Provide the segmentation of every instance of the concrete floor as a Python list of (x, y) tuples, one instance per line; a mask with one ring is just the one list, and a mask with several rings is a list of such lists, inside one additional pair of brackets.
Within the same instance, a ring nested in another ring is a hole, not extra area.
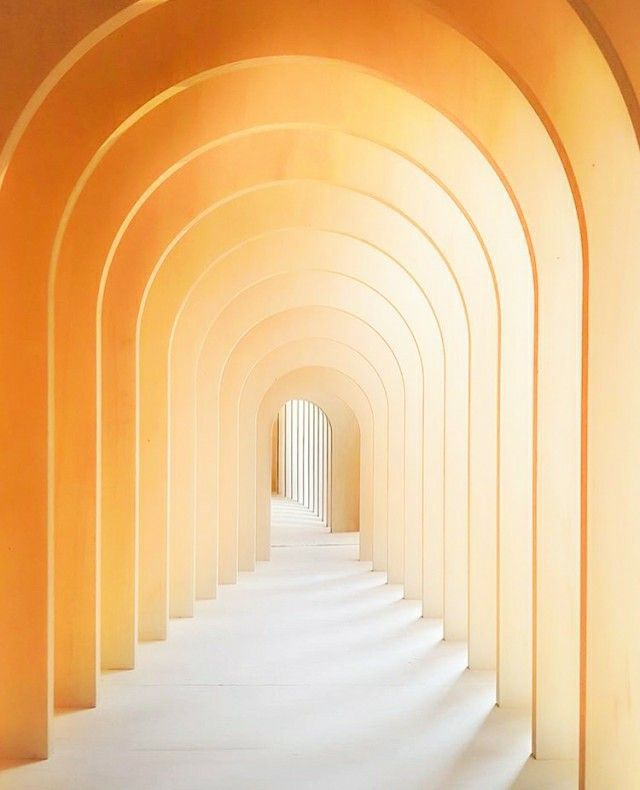
[(46, 762), (6, 765), (0, 773), (0, 788), (40, 790), (358, 790), (498, 790), (505, 788), (562, 790), (575, 787), (575, 765), (529, 761), (528, 716), (493, 707), (494, 674), (466, 671), (464, 645), (441, 642), (441, 623), (420, 619), (418, 603), (402, 600), (399, 587), (384, 585), (384, 575), (357, 561), (357, 535), (333, 535), (300, 507), (277, 500), (274, 504), (273, 554), (271, 563), (261, 563), (255, 573), (241, 574), (240, 584), (222, 588), (216, 601), (198, 602), (196, 618), (171, 622), (169, 642), (141, 644), (137, 670), (105, 674), (98, 709), (60, 714), (55, 719), (53, 756)]

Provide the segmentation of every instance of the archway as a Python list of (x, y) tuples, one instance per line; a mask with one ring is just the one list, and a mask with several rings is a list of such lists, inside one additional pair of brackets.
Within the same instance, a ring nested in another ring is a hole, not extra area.
[[(455, 552), (458, 565), (443, 576), (452, 596), (463, 574), (474, 593), (493, 600), (494, 609), (467, 625), (478, 661), (493, 662), (485, 637), (495, 625), (501, 699), (533, 706), (536, 756), (575, 758), (580, 717), (582, 782), (625, 786), (638, 774), (638, 668), (627, 657), (637, 647), (638, 551), (634, 531), (640, 504), (634, 472), (640, 425), (636, 414), (640, 363), (630, 353), (638, 331), (638, 223), (634, 220), (639, 199), (636, 8), (597, 0), (494, 1), (487, 8), (469, 0), (272, 1), (268, 16), (259, 1), (216, 4), (214, 24), (207, 1), (56, 3), (72, 24), (54, 24), (48, 10), (36, 21), (29, 8), (8, 16), (17, 20), (7, 50), (20, 66), (3, 96), (0, 234), (7, 241), (0, 273), (2, 461), (0, 576), (8, 593), (0, 595), (0, 685), (8, 691), (0, 708), (0, 745), (12, 756), (47, 754), (54, 672), (60, 704), (95, 705), (102, 627), (105, 665), (132, 666), (136, 659), (138, 496), (146, 509), (152, 489), (157, 503), (157, 546), (168, 545), (167, 536), (193, 532), (191, 491), (196, 490), (191, 430), (182, 445), (171, 432), (179, 419), (196, 420), (195, 391), (182, 386), (172, 369), (199, 375), (199, 348), (181, 349), (183, 293), (195, 285), (195, 271), (186, 272), (154, 338), (149, 325), (136, 349), (135, 327), (151, 271), (179, 235), (197, 246), (200, 232), (190, 224), (196, 214), (270, 181), (313, 179), (313, 158), (331, 197), (308, 193), (307, 213), (297, 215), (311, 236), (320, 231), (356, 236), (393, 255), (391, 307), (413, 332), (408, 300), (420, 295), (401, 284), (412, 257), (403, 249), (385, 249), (382, 238), (408, 227), (436, 238), (427, 218), (409, 209), (436, 184), (445, 238), (456, 228), (469, 243), (442, 248), (442, 261), (461, 288), (457, 308), (435, 284), (422, 292), (435, 309), (423, 312), (434, 328), (441, 327), (442, 347), (416, 342), (415, 349), (396, 338), (405, 355), (398, 368), (407, 377), (407, 422), (437, 440), (409, 446), (406, 427), (399, 445), (410, 477), (397, 473), (402, 492), (417, 492), (445, 542), (469, 534), (469, 563)], [(262, 171), (248, 164), (244, 185), (220, 175), (221, 194), (210, 189), (204, 147), (230, 135), (227, 168), (233, 171), (245, 136), (246, 147), (269, 162)], [(154, 459), (136, 431), (136, 352), (164, 359), (154, 384), (163, 394), (137, 401), (139, 423), (159, 442), (151, 489), (138, 476)], [(363, 209), (354, 227), (316, 227), (308, 218), (332, 199)], [(391, 546), (392, 573), (416, 592), (425, 564)], [(460, 393), (446, 376), (462, 336), (451, 330), (464, 324), (469, 353), (459, 371)], [(169, 554), (161, 550), (155, 580), (167, 588)], [(320, 303), (338, 280), (323, 276), (305, 281), (318, 286)], [(420, 512), (418, 494), (402, 501), (411, 535), (414, 511)], [(208, 102), (218, 87), (235, 85), (226, 100)], [(437, 474), (442, 494), (428, 489), (426, 468)], [(228, 379), (235, 381), (242, 352), (229, 361)], [(351, 162), (372, 164), (366, 184)], [(202, 267), (213, 260), (204, 246), (193, 258)], [(182, 584), (186, 608), (193, 603), (192, 583)], [(157, 630), (167, 629), (167, 609), (159, 607)], [(465, 602), (460, 600), (456, 621), (464, 632)], [(177, 541), (187, 560), (194, 543)], [(375, 290), (374, 278), (363, 277), (362, 288)]]
[(328, 394), (313, 401), (302, 398), (288, 399), (278, 410), (273, 421), (271, 464), (273, 480), (273, 463), (282, 456), (283, 464), (276, 469), (276, 492), (301, 505), (318, 517), (331, 532), (358, 532), (360, 525), (360, 430), (354, 415), (347, 405), (337, 397)]

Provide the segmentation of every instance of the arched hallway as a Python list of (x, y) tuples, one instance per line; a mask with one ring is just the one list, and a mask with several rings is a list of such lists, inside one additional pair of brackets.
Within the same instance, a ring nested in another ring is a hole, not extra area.
[[(640, 6), (633, 0), (0, 0), (0, 752), (0, 761), (34, 761), (17, 771), (0, 764), (0, 783), (99, 783), (114, 770), (128, 771), (126, 779), (190, 790), (191, 771), (221, 771), (219, 783), (315, 782), (322, 788), (385, 781), (395, 790), (418, 785), (568, 786), (575, 790), (640, 790), (640, 354), (640, 103)], [(157, 777), (177, 754), (185, 765)]]
[(50, 760), (0, 772), (0, 788), (70, 790), (209, 788), (269, 790), (276, 788), (331, 788), (347, 790), (450, 788), (476, 790), (573, 788), (574, 767), (560, 763), (529, 761), (529, 722), (526, 714), (494, 708), (494, 673), (466, 671), (466, 649), (463, 643), (443, 643), (441, 622), (421, 618), (419, 602), (403, 600), (400, 586), (385, 584), (385, 573), (370, 571), (370, 563), (357, 561), (357, 533), (330, 533), (320, 520), (299, 504), (276, 497), (273, 504), (273, 549), (270, 563), (260, 563), (254, 573), (241, 574), (238, 585), (222, 587), (217, 601), (199, 601), (194, 619), (172, 620), (169, 643), (142, 644), (135, 671), (108, 673), (102, 677), (99, 709), (59, 714), (54, 722), (54, 750)]

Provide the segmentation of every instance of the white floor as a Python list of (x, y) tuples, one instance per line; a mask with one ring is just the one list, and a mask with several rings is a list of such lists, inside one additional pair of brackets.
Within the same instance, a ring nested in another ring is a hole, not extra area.
[(221, 588), (218, 600), (198, 603), (196, 618), (171, 622), (169, 642), (141, 644), (137, 670), (104, 675), (99, 708), (56, 716), (53, 756), (46, 762), (9, 766), (0, 771), (0, 788), (44, 790), (260, 790), (443, 790), (521, 788), (560, 790), (575, 787), (574, 765), (530, 761), (527, 716), (494, 708), (492, 701), (494, 678), (491, 673), (466, 671), (464, 646), (441, 641), (441, 624), (419, 618), (418, 603), (402, 600), (399, 587), (385, 585), (383, 576), (357, 560), (357, 535), (333, 535), (301, 508), (275, 501), (272, 562), (260, 564), (257, 572), (243, 575), (238, 585)]

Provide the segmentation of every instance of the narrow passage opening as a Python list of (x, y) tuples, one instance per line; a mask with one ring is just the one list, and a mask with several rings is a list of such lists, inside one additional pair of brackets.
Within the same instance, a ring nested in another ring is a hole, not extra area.
[(360, 512), (360, 429), (354, 414), (344, 403), (330, 403), (332, 418), (316, 403), (303, 399), (291, 399), (282, 405), (273, 423), (271, 456), (272, 530), (272, 546), (359, 544)]
[(281, 408), (274, 422), (272, 437), (272, 491), (300, 505), (327, 526), (331, 528), (331, 476), (332, 430), (331, 425), (324, 411), (313, 402), (301, 399), (288, 400)]

